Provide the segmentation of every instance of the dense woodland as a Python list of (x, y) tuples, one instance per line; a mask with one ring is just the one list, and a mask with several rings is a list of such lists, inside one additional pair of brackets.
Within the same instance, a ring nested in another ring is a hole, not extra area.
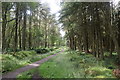
[[(62, 77), (72, 78), (120, 78), (120, 2), (116, 5), (112, 2), (61, 2), (60, 5), (61, 9), (58, 13), (59, 17), (56, 18), (56, 14), (53, 14), (50, 12), (51, 10), (47, 3), (35, 2), (2, 2), (2, 17), (0, 22), (2, 25), (2, 53), (4, 53), (0, 55), (0, 59), (1, 59), (3, 64), (2, 69), (3, 67), (2, 73), (4, 74), (19, 68), (27, 65), (44, 58), (46, 59), (50, 56), (55, 57), (45, 62), (39, 68), (31, 69), (27, 69), (31, 71), (29, 71), (24, 73), (17, 76), (19, 77), (30, 77), (29, 74), (32, 75), (35, 73), (39, 73), (45, 78), (64, 78)], [(61, 31), (62, 29), (65, 33), (65, 36), (62, 36)]]
[(61, 44), (62, 40), (62, 38), (59, 31), (61, 30), (59, 29), (61, 28), (57, 27), (57, 21), (55, 19), (55, 14), (51, 14), (50, 11), (49, 6), (48, 8), (47, 4), (43, 4), (32, 2), (34, 3), (28, 2), (30, 3), (15, 2), (17, 3), (3, 2), (2, 5), (2, 51), (4, 52), (9, 51), (13, 51), (26, 50), (35, 48), (39, 47), (43, 47), (58, 46)]
[(120, 5), (119, 3), (116, 7), (113, 3), (107, 2), (102, 2), (94, 3), (96, 2), (84, 3), (85, 2), (81, 3), (78, 2), (72, 3), (73, 2), (69, 3), (62, 4), (62, 9), (60, 13), (61, 13), (60, 22), (63, 23), (63, 27), (66, 32), (66, 36), (69, 47), (73, 50), (79, 49), (79, 51), (84, 51), (87, 53), (91, 53), (97, 57), (103, 59), (104, 59), (104, 52), (109, 52), (109, 53), (112, 57), (112, 52), (116, 52), (119, 54), (118, 57), (117, 61), (120, 62)]

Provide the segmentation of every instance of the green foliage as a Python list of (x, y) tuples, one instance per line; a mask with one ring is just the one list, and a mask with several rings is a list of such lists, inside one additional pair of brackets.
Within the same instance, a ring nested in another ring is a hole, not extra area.
[(54, 50), (59, 48), (57, 47), (52, 47), (50, 48), (39, 48), (35, 49), (36, 53), (41, 54), (47, 53), (51, 51), (55, 51)]
[[(93, 55), (89, 54), (84, 54), (84, 55), (77, 51), (67, 51), (69, 50), (65, 51), (66, 52), (62, 53), (51, 59), (47, 62), (44, 63), (39, 67), (40, 75), (45, 78), (115, 78), (112, 73), (112, 71), (113, 70), (109, 69), (108, 68), (105, 64), (106, 61), (98, 61)], [(108, 65), (110, 65), (109, 63)], [(115, 66), (114, 64), (113, 66)]]
[(30, 51), (24, 51), (14, 52), (16, 53), (12, 52), (7, 54), (2, 54), (1, 53), (0, 58), (2, 62), (2, 73), (5, 73), (16, 69), (31, 63), (37, 61), (46, 57), (50, 55), (54, 54), (58, 51), (60, 51), (60, 49), (56, 49), (56, 50), (51, 52), (48, 54), (41, 54), (41, 55), (36, 53), (34, 50)]
[[(32, 69), (28, 71), (22, 73), (17, 76), (18, 80), (22, 78), (22, 79), (25, 78), (25, 79), (28, 78), (28, 79), (32, 77), (33, 73), (35, 73), (36, 69), (37, 68), (33, 69)], [(60, 48), (55, 50), (49, 54), (50, 55), (57, 53), (61, 51), (61, 49)], [(44, 58), (48, 56), (49, 55), (47, 54), (43, 54), (42, 53), (41, 58)], [(30, 59), (33, 60), (32, 58), (33, 58), (37, 59), (36, 58), (41, 56), (35, 56)]]
[[(44, 78), (115, 78), (115, 77), (112, 73), (112, 69), (109, 69), (108, 66), (117, 67), (114, 64), (110, 65), (112, 62), (113, 61), (108, 58), (109, 59), (102, 60), (100, 61), (96, 59), (93, 55), (89, 54), (84, 54), (77, 51), (74, 51), (68, 50), (67, 47), (65, 51), (50, 59), (46, 62), (44, 63), (38, 68), (36, 69), (39, 71), (39, 75)], [(25, 78), (30, 76), (31, 79), (31, 76), (30, 75), (35, 73), (35, 68), (34, 70), (30, 70), (22, 73), (21, 72), (20, 77), (24, 77)], [(60, 50), (58, 49), (56, 50), (55, 51), (55, 52)], [(18, 77), (19, 79), (19, 74)], [(108, 62), (110, 63), (107, 63)]]
[[(104, 56), (109, 57), (110, 56), (110, 52), (106, 52), (105, 51)], [(115, 52), (112, 53), (113, 56), (117, 56), (119, 54)]]
[(18, 58), (17, 60), (14, 56), (7, 54), (1, 55), (2, 56), (2, 60), (1, 58), (2, 62), (2, 73), (4, 73), (10, 71), (20, 65), (17, 63), (19, 63)]
[(34, 50), (37, 52), (35, 53), (42, 54), (49, 52), (49, 50), (44, 48), (42, 48)]
[(46, 48), (51, 51), (58, 49), (60, 47), (52, 47), (50, 48)]
[[(2, 3), (4, 6), (2, 8), (3, 11), (1, 12), (5, 15), (2, 16), (3, 28), (3, 34), (2, 38), (4, 42), (2, 46), (3, 47), (5, 48), (2, 48), (3, 53), (9, 52), (13, 52), (13, 51), (17, 52), (23, 50), (31, 49), (32, 48), (36, 48), (40, 46), (40, 47), (44, 46), (46, 47), (60, 45), (60, 42), (62, 42), (62, 38), (60, 34), (60, 28), (56, 24), (58, 23), (55, 18), (55, 14), (51, 14), (50, 11), (49, 6), (48, 6), (45, 4), (41, 4), (41, 2), (28, 2), (24, 3), (20, 2), (19, 3), (13, 2), (9, 2), (7, 3)], [(40, 52), (44, 53), (48, 52), (47, 50), (43, 50)], [(28, 36), (22, 36), (22, 34), (26, 35)], [(53, 49), (50, 49), (50, 51), (53, 51)], [(24, 44), (25, 43), (27, 43), (27, 45)], [(27, 28), (25, 27), (30, 26)], [(23, 44), (22, 44), (21, 44), (22, 41)], [(24, 16), (23, 18), (21, 17)], [(13, 15), (15, 16), (12, 16)], [(46, 44), (48, 45), (45, 45)]]
[(86, 71), (88, 75), (92, 76), (90, 77), (101, 78), (109, 78), (113, 77), (112, 72), (113, 71), (109, 69), (101, 66), (97, 66), (93, 67), (87, 69), (89, 70)]
[(17, 76), (17, 80), (22, 80), (20, 79), (25, 80), (27, 79), (28, 80), (32, 78), (33, 74), (36, 70), (37, 69), (32, 69), (28, 71), (27, 71), (22, 74), (20, 74)]
[(32, 55), (35, 55), (37, 53), (34, 51), (21, 51), (19, 52), (13, 53), (12, 55), (18, 59), (23, 59)]

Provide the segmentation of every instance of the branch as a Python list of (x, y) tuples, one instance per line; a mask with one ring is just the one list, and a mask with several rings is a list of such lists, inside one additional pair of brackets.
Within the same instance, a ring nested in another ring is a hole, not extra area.
[[(12, 19), (5, 22), (10, 22), (16, 19), (17, 18), (14, 18)], [(0, 23), (2, 23), (1, 21)]]

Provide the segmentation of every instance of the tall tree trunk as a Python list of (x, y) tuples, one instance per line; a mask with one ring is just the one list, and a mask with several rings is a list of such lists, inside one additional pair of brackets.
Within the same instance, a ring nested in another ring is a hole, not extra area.
[(117, 20), (118, 24), (118, 43), (119, 49), (118, 47), (118, 52), (119, 62), (120, 60), (120, 11), (118, 11), (118, 22)]
[(47, 46), (47, 29), (48, 23), (46, 23), (45, 28), (45, 44), (44, 45), (46, 49)]
[(24, 4), (25, 8), (24, 6), (24, 18), (23, 25), (22, 38), (22, 49), (25, 50), (26, 44), (26, 20), (27, 16), (26, 9), (26, 4)]
[(2, 52), (4, 53), (6, 46), (5, 33), (6, 26), (7, 22), (7, 16), (6, 13), (7, 15), (7, 10), (5, 6), (3, 6), (4, 4), (3, 2), (2, 7)]
[(22, 47), (21, 42), (21, 20), (22, 16), (20, 17), (19, 18), (19, 23), (18, 21), (19, 25), (18, 23), (19, 27), (19, 31), (18, 29), (19, 33), (19, 49), (23, 48)]
[[(114, 17), (112, 13), (113, 13), (113, 4), (112, 2), (110, 7), (110, 4), (108, 4), (109, 10), (108, 8), (108, 13), (109, 14), (105, 15), (109, 17), (105, 20), (110, 20), (112, 22), (108, 24), (110, 25), (108, 26), (110, 31), (111, 35), (110, 35), (113, 40), (114, 44), (115, 44), (118, 55), (119, 59), (120, 62), (120, 40), (119, 42), (120, 35), (118, 33), (118, 40), (117, 40), (113, 30), (114, 30), (113, 27), (113, 17)], [(119, 32), (119, 29), (118, 30)]]
[[(0, 34), (1, 32), (0, 37), (0, 52), (1, 50), (0, 54), (2, 51), (2, 26), (1, 28), (0, 26)], [(2, 3), (0, 3), (0, 11), (2, 11)], [(0, 15), (0, 18), (2, 18), (2, 15)], [(0, 22), (2, 22), (2, 20), (0, 20)], [(1, 24), (0, 25), (1, 26), (3, 25)]]
[(32, 19), (32, 13), (30, 14), (29, 25), (29, 42), (28, 40), (29, 44), (29, 49), (31, 49), (32, 44), (31, 39), (32, 35), (31, 31)]
[(69, 36), (69, 43), (70, 49), (73, 49), (73, 45), (71, 36)]
[(81, 47), (82, 43), (82, 40), (80, 39), (81, 35), (80, 38), (78, 35), (77, 40), (76, 46), (77, 46), (79, 51), (82, 52), (82, 45)]
[(18, 16), (19, 7), (19, 3), (16, 3), (16, 13), (15, 17), (16, 15), (15, 26), (15, 40), (14, 49), (15, 53), (17, 51), (18, 43), (18, 30), (17, 32), (18, 28), (18, 18), (19, 14)]
[(112, 58), (112, 52), (114, 51), (114, 47), (115, 47), (113, 43), (113, 41), (110, 36), (109, 44), (110, 42), (110, 47), (109, 52), (110, 50), (110, 55)]

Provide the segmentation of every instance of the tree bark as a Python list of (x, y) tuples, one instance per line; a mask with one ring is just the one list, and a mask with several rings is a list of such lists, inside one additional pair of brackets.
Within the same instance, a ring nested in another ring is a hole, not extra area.
[(26, 20), (27, 16), (26, 9), (26, 4), (24, 4), (25, 8), (24, 6), (24, 18), (23, 25), (22, 38), (22, 49), (25, 50), (26, 44)]
[(19, 3), (16, 3), (16, 13), (15, 17), (16, 15), (15, 26), (15, 40), (14, 49), (15, 53), (17, 51), (18, 43), (18, 30), (17, 32), (18, 28), (18, 15), (19, 7)]
[(6, 30), (7, 18), (7, 14), (6, 16), (7, 12), (7, 8), (4, 6), (3, 5), (5, 5), (3, 2), (2, 6), (2, 21), (3, 19), (2, 24), (2, 51), (4, 54), (6, 46), (5, 31), (6, 31), (5, 28)]
[(32, 35), (31, 31), (32, 19), (32, 13), (30, 14), (29, 25), (29, 42), (28, 40), (29, 44), (29, 49), (31, 49), (32, 44), (31, 39)]

